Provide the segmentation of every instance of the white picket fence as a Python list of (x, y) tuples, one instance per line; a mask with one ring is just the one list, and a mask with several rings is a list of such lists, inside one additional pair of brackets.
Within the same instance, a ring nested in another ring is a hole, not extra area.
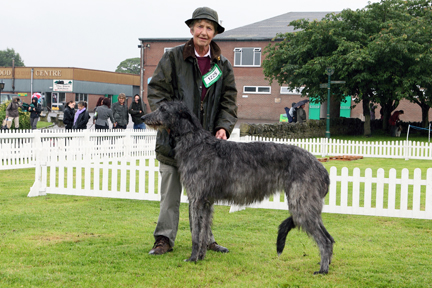
[(154, 150), (156, 138), (156, 133), (152, 130), (84, 130), (79, 131), (61, 130), (50, 130), (18, 130), (18, 132), (0, 132), (0, 170), (11, 169), (32, 168), (36, 167), (36, 162), (42, 155), (46, 158), (38, 160), (44, 161), (51, 161), (51, 154), (61, 158), (63, 154), (72, 155), (76, 158), (82, 158), (92, 161), (107, 158), (113, 159), (118, 158), (129, 157), (150, 156), (155, 154)]
[[(102, 160), (89, 161), (60, 152), (52, 155), (51, 159), (62, 159), (62, 161), (46, 161), (38, 163), (35, 174), (35, 181), (29, 192), (29, 197), (51, 194), (58, 194), (103, 197), (160, 201), (160, 188), (159, 173), (155, 156), (145, 156), (111, 159), (107, 157)], [(409, 178), (409, 172), (406, 168), (401, 171), (401, 178), (396, 178), (396, 169), (391, 169), (387, 178), (383, 169), (378, 169), (375, 177), (370, 168), (366, 169), (363, 176), (358, 168), (354, 169), (352, 175), (348, 175), (348, 169), (344, 167), (339, 175), (335, 166), (330, 169), (330, 186), (329, 193), (325, 201), (324, 212), (335, 213), (428, 219), (432, 219), (432, 168), (427, 170), (425, 179), (422, 178), (420, 169), (415, 169), (413, 178)], [(254, 203), (248, 207), (254, 208), (279, 209), (287, 210), (288, 204), (283, 193), (279, 193), (274, 196), (259, 203)], [(183, 193), (181, 202), (187, 202), (187, 195)], [(38, 159), (48, 159), (46, 156)], [(47, 153), (41, 150), (41, 154)]]
[[(95, 131), (97, 130), (69, 131), (60, 130), (24, 130), (0, 132), (0, 170), (9, 169), (31, 168), (36, 166), (36, 160), (41, 154), (37, 152), (41, 150), (49, 152), (44, 154), (47, 158), (53, 153), (61, 150), (92, 161), (93, 159), (114, 158), (145, 156), (154, 155), (156, 132), (152, 130), (133, 130), (129, 129), (123, 130)], [(292, 139), (288, 140), (259, 138), (255, 137), (240, 137), (240, 129), (235, 129), (229, 140), (242, 142), (263, 141), (269, 141), (278, 143), (295, 145), (305, 149), (315, 155), (320, 156), (334, 156), (345, 155), (369, 157), (384, 158), (415, 159), (432, 160), (432, 143), (408, 141), (373, 142), (351, 141), (344, 141), (333, 139), (320, 138), (314, 139)]]

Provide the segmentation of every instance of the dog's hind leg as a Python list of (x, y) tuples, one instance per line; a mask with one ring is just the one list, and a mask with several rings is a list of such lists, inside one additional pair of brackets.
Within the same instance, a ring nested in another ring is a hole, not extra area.
[(308, 219), (311, 220), (301, 226), (316, 242), (318, 246), (321, 255), (320, 270), (313, 273), (315, 274), (327, 274), (329, 269), (329, 264), (330, 264), (333, 252), (333, 245), (334, 241), (332, 236), (328, 233), (324, 225), (320, 216), (319, 215), (319, 219)]
[(277, 241), (277, 249), (278, 257), (283, 251), (285, 246), (286, 240), (288, 234), (291, 229), (295, 228), (295, 225), (292, 216), (290, 216), (282, 222), (279, 226)]

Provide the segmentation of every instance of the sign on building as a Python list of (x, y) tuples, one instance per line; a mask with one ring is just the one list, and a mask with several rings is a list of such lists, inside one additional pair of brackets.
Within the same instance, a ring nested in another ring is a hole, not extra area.
[(66, 92), (73, 92), (73, 80), (53, 80), (53, 91)]

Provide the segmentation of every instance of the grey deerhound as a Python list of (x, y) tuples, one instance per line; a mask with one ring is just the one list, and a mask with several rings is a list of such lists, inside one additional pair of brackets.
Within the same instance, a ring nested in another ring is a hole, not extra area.
[(167, 129), (175, 144), (175, 158), (178, 164), (181, 181), (187, 192), (190, 208), (190, 219), (192, 235), (192, 252), (190, 258), (185, 261), (195, 261), (205, 259), (209, 229), (212, 222), (213, 204), (218, 201), (224, 200), (234, 204), (245, 205), (260, 201), (284, 189), (289, 205), (289, 211), (291, 215), (280, 224), (277, 239), (277, 254), (281, 254), (285, 246), (286, 238), (290, 230), (296, 227), (301, 228), (316, 241), (321, 255), (320, 270), (314, 273), (327, 274), (333, 253), (333, 239), (324, 226), (321, 216), (323, 205), (323, 199), (328, 192), (329, 178), (327, 171), (323, 166), (312, 154), (301, 148), (295, 146), (271, 143), (256, 142), (250, 143), (239, 143), (217, 139), (209, 132), (203, 129), (199, 121), (182, 102), (163, 102), (157, 110), (142, 117), (146, 125), (156, 129)]

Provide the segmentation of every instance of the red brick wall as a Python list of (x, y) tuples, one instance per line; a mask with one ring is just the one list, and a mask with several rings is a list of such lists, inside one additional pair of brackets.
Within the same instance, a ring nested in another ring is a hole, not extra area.
[[(238, 115), (239, 119), (254, 120), (279, 121), (280, 114), (285, 114), (284, 107), (291, 107), (292, 103), (304, 99), (297, 95), (288, 95), (280, 94), (280, 86), (276, 83), (269, 84), (269, 81), (264, 78), (262, 67), (234, 67), (234, 72), (236, 80), (236, 84), (238, 92), (237, 102), (238, 106)], [(164, 52), (164, 48), (174, 47), (185, 43), (185, 41), (175, 42), (144, 42), (144, 44), (150, 44), (150, 47), (145, 49), (144, 56), (144, 96), (147, 103), (147, 79), (152, 76), (155, 69)], [(216, 41), (221, 48), (223, 54), (231, 63), (234, 66), (234, 48), (252, 47), (257, 48), (261, 47), (261, 62), (264, 58), (264, 49), (269, 43), (265, 41)], [(400, 104), (397, 110), (404, 110), (405, 114), (400, 117), (405, 121), (421, 121), (421, 110), (419, 106), (408, 101), (404, 100)], [(271, 94), (257, 94), (243, 93), (243, 86), (271, 86)], [(351, 117), (363, 119), (362, 114), (362, 103), (357, 104), (353, 103), (354, 107), (351, 112)], [(380, 117), (379, 112), (380, 106), (376, 110), (376, 118)], [(307, 114), (309, 108), (307, 104), (305, 110)], [(432, 111), (428, 119), (432, 120)]]

